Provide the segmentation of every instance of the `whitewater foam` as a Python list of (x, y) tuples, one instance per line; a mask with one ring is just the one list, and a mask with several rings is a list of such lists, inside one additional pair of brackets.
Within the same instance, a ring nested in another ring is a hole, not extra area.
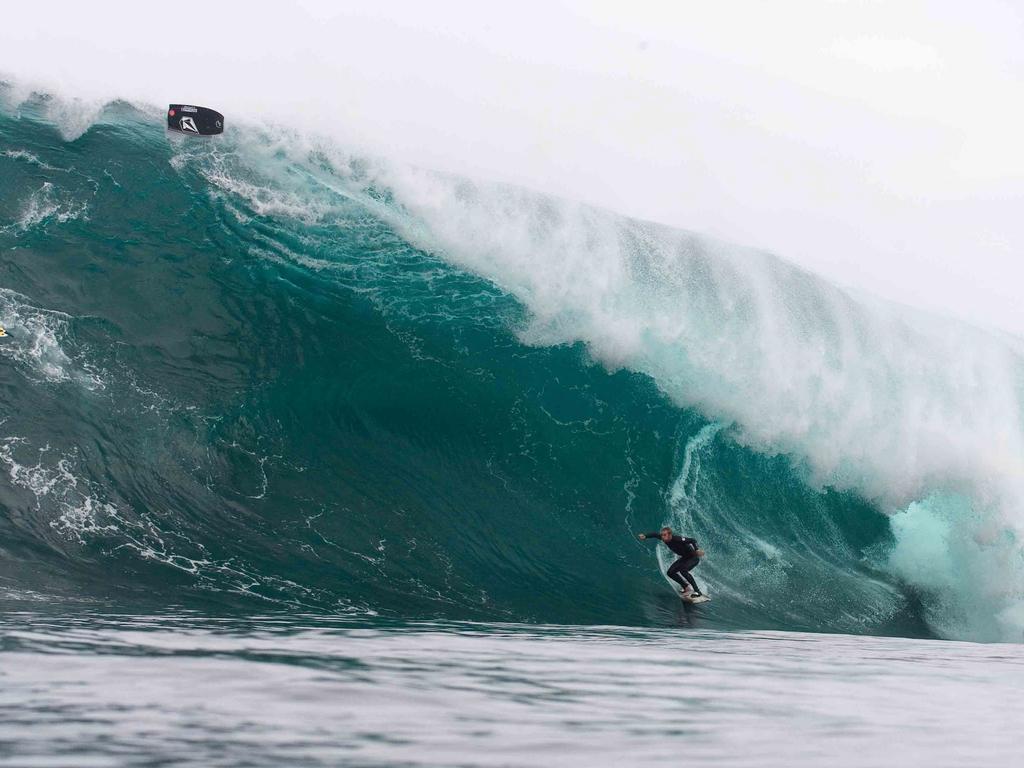
[(35, 166), (43, 170), (64, 172), (68, 172), (68, 169), (58, 168), (48, 164), (39, 159), (36, 155), (26, 150), (5, 150), (0, 153), (0, 157), (5, 157), (10, 159), (22, 161)]
[(81, 218), (87, 218), (88, 204), (59, 195), (50, 181), (45, 183), (25, 200), (19, 213), (17, 221), (8, 226), (19, 233), (24, 233), (38, 226), (51, 222), (62, 224)]
[(65, 350), (62, 341), (68, 337), (70, 317), (64, 313), (35, 306), (27, 298), (11, 290), (0, 287), (0, 318), (11, 335), (0, 347), (0, 355), (19, 364), (24, 372), (32, 378), (53, 383), (68, 381), (73, 381), (89, 390), (101, 390), (105, 386), (102, 376), (86, 362), (76, 364)]
[(19, 451), (31, 450), (27, 440), (18, 436), (0, 437), (0, 463), (6, 466), (11, 485), (30, 491), (37, 509), (44, 510), (44, 505), (51, 516), (50, 525), (68, 538), (84, 544), (87, 537), (117, 530), (115, 525), (103, 522), (103, 518), (112, 516), (117, 512), (113, 506), (99, 499), (88, 483), (74, 474), (75, 456), (61, 455), (53, 461), (46, 461), (53, 449), (48, 445), (35, 449), (35, 464), (21, 463), (16, 455)]
[(37, 112), (56, 127), (65, 141), (73, 141), (79, 138), (91, 127), (99, 121), (110, 102), (105, 99), (84, 99), (59, 95), (52, 90), (32, 83), (20, 82), (0, 81), (0, 108), (16, 115), (22, 111)]
[[(299, 605), (304, 597), (325, 598), (318, 591), (277, 575), (260, 573), (243, 563), (232, 560), (218, 560), (208, 553), (204, 546), (179, 532), (162, 530), (155, 520), (130, 508), (122, 508), (104, 498), (102, 490), (81, 473), (81, 457), (74, 451), (61, 454), (47, 445), (35, 447), (25, 438), (18, 436), (0, 437), (0, 465), (5, 466), (10, 484), (31, 494), (35, 508), (47, 519), (50, 527), (64, 539), (83, 546), (98, 543), (109, 547), (109, 553), (126, 550), (145, 560), (150, 560), (194, 577), (197, 588), (237, 593), (269, 603)], [(350, 610), (351, 605), (338, 606)]]

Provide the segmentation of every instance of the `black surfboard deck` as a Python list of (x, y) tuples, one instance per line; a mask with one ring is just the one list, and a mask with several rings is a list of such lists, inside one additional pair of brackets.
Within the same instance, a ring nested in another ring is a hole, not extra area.
[(169, 104), (167, 118), (167, 129), (182, 133), (207, 136), (221, 134), (224, 129), (224, 117), (220, 112), (206, 107), (184, 104)]

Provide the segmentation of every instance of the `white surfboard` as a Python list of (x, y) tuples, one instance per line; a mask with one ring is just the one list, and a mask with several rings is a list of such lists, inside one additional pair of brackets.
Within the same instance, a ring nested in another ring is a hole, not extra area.
[(692, 597), (688, 595), (681, 594), (681, 599), (685, 602), (692, 604), (700, 604), (705, 603), (710, 601), (710, 598), (706, 595), (701, 595)]

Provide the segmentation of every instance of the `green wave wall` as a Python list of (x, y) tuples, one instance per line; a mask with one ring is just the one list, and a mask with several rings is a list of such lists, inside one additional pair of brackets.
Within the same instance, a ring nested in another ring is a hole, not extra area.
[[(812, 415), (805, 434), (756, 419), (756, 391), (744, 392), (727, 372), (741, 367), (739, 346), (719, 342), (726, 368), (705, 362), (708, 350), (658, 331), (663, 306), (698, 308), (708, 327), (687, 332), (737, 340), (766, 317), (741, 294), (722, 293), (722, 275), (740, 256), (719, 257), (723, 245), (573, 205), (571, 214), (593, 225), (566, 238), (564, 204), (540, 195), (403, 168), (288, 132), (242, 127), (212, 142), (165, 135), (159, 111), (115, 102), (81, 126), (54, 97), (35, 95), (14, 105), (9, 96), (0, 116), (0, 318), (10, 333), (0, 344), (0, 596), (245, 612), (278, 610), (591, 624), (688, 624), (1004, 638), (1016, 595), (991, 596), (984, 616), (933, 594), (921, 570), (950, 558), (949, 532), (982, 513), (967, 472), (928, 470), (910, 487), (891, 491), (891, 480), (839, 439), (837, 459), (827, 464)], [(708, 555), (694, 574), (714, 600), (698, 610), (685, 609), (662, 574), (670, 559), (633, 535), (666, 523), (698, 538)], [(804, 273), (758, 255), (750, 269), (775, 269), (811, 328), (843, 324), (821, 300), (852, 302)], [(557, 253), (592, 253), (598, 270), (608, 227), (631, 256), (629, 271), (601, 273), (612, 293), (582, 296), (595, 274)], [(966, 532), (967, 547), (996, 547), (1010, 591), (1020, 567), (1014, 525), (988, 515), (992, 543)], [(765, 399), (764, 411), (814, 409), (801, 379), (788, 406)], [(818, 375), (818, 388), (839, 387), (828, 376), (862, 376), (838, 363)], [(676, 242), (671, 271), (658, 244)], [(861, 317), (858, 335), (871, 333), (875, 321)], [(865, 375), (898, 376), (880, 367)]]

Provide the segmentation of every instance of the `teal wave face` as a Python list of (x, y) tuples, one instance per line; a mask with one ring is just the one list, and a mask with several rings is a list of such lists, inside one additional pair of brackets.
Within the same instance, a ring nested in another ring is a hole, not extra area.
[[(431, 243), (437, 229), (374, 169), (374, 162), (284, 137), (244, 131), (211, 142), (171, 138), (147, 115), (120, 104), (76, 139), (67, 142), (46, 117), (44, 100), (0, 114), (0, 319), (12, 334), (0, 345), (0, 583), (10, 595), (47, 594), (89, 600), (253, 610), (352, 611), (422, 617), (597, 624), (705, 624), (883, 633), (928, 633), (911, 573), (893, 571), (888, 554), (898, 545), (885, 514), (853, 489), (835, 490), (801, 460), (759, 449), (746, 428), (705, 407), (687, 406), (644, 365), (611, 366), (588, 339), (537, 339), (538, 308), (521, 295), (513, 278), (485, 277)], [(708, 554), (694, 574), (714, 600), (698, 611), (685, 610), (664, 579), (665, 553), (633, 536), (667, 522), (698, 538)]]

